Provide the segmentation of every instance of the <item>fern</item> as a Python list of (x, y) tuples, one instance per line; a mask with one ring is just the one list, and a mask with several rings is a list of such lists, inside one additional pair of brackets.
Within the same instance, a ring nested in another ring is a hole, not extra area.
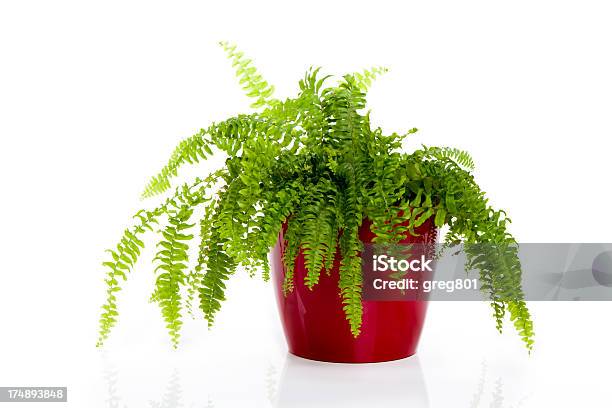
[[(174, 347), (178, 344), (184, 314), (193, 312), (195, 302), (211, 327), (226, 297), (226, 284), (239, 268), (269, 280), (268, 253), (281, 234), (284, 238), (282, 258), (285, 271), (282, 290), (288, 295), (296, 286), (295, 261), (303, 255), (306, 268), (305, 285), (315, 291), (322, 272), (329, 274), (339, 266), (338, 290), (349, 329), (354, 336), (360, 335), (363, 315), (361, 261), (362, 244), (358, 233), (365, 219), (371, 220), (376, 243), (391, 246), (432, 218), (437, 227), (449, 226), (446, 245), (464, 244), (467, 256), (467, 268), (478, 270), (482, 290), (490, 300), (495, 326), (501, 331), (507, 316), (529, 351), (533, 348), (533, 325), (521, 287), (521, 268), (514, 239), (508, 232), (509, 221), (504, 212), (491, 208), (472, 174), (474, 163), (468, 152), (448, 147), (423, 147), (411, 152), (402, 151), (402, 142), (415, 128), (402, 133), (387, 134), (379, 127), (373, 127), (366, 106), (366, 92), (377, 77), (387, 71), (379, 67), (343, 76), (333, 82), (317, 68), (310, 68), (298, 82), (298, 95), (281, 101), (273, 97), (274, 88), (259, 74), (249, 59), (233, 45), (223, 42), (223, 46), (247, 95), (254, 99), (254, 112), (235, 116), (209, 125), (178, 145), (165, 166), (146, 186), (142, 197), (150, 197), (168, 190), (181, 167), (186, 164), (201, 163), (217, 151), (228, 155), (223, 168), (202, 179), (180, 187), (158, 207), (137, 213), (138, 224), (126, 230), (106, 263), (106, 299), (100, 321), (100, 345), (106, 340), (117, 319), (117, 294), (126, 275), (132, 270), (144, 244), (142, 234), (155, 226), (160, 237), (155, 260), (158, 273), (151, 300), (159, 304)], [(193, 263), (187, 258), (195, 229), (199, 230), (197, 258)]]
[(177, 347), (180, 334), (180, 329), (182, 325), (180, 290), (185, 283), (188, 258), (187, 252), (189, 248), (186, 242), (192, 239), (193, 235), (185, 234), (186, 230), (194, 226), (187, 223), (194, 210), (187, 205), (183, 205), (176, 213), (169, 218), (169, 223), (162, 232), (163, 238), (158, 244), (160, 248), (154, 259), (158, 261), (157, 271), (161, 271), (156, 280), (155, 299), (160, 305), (174, 346)]
[(375, 66), (361, 72), (357, 72), (352, 75), (355, 79), (356, 84), (362, 92), (366, 92), (369, 88), (374, 80), (379, 76), (383, 74), (388, 72), (388, 68), (379, 66)]
[(234, 272), (237, 263), (224, 251), (224, 242), (220, 237), (218, 223), (213, 222), (210, 234), (210, 241), (204, 247), (201, 259), (202, 261), (206, 256), (206, 260), (201, 263), (200, 267), (206, 266), (207, 270), (203, 277), (201, 285), (199, 289), (200, 307), (204, 315), (208, 322), (209, 328), (213, 325), (215, 316), (221, 307), (221, 302), (225, 300), (225, 291), (226, 287), (225, 283)]
[(533, 336), (534, 338), (533, 323), (528, 308), (523, 300), (513, 300), (508, 302), (508, 308), (510, 312), (511, 319), (513, 322), (516, 330), (530, 352), (533, 348), (534, 343)]
[(192, 164), (197, 163), (202, 159), (206, 159), (206, 157), (213, 154), (209, 146), (210, 142), (206, 137), (206, 131), (202, 129), (197, 133), (181, 142), (175, 149), (168, 162), (156, 176), (152, 178), (145, 188), (141, 196), (143, 198), (147, 198), (162, 193), (171, 187), (171, 178), (177, 175), (178, 170), (183, 164), (188, 163)]
[(274, 87), (266, 82), (253, 65), (251, 60), (245, 57), (242, 51), (236, 51), (236, 46), (227, 42), (223, 41), (219, 43), (227, 54), (228, 58), (232, 61), (232, 65), (235, 69), (240, 83), (248, 96), (256, 99), (251, 106), (257, 108), (270, 104), (275, 100), (271, 98), (274, 92)]
[(345, 312), (353, 336), (357, 337), (360, 333), (361, 329), (363, 309), (361, 299), (362, 285), (361, 258), (359, 254), (361, 250), (361, 244), (358, 238), (358, 224), (345, 230), (341, 238), (341, 251), (342, 259), (340, 265), (339, 285)]
[[(301, 225), (291, 219), (287, 226), (284, 234), (285, 246), (284, 252), (282, 254), (285, 271), (282, 288), (285, 295), (292, 292), (295, 286), (294, 277), (294, 269), (296, 258), (298, 257), (301, 247), (301, 241), (302, 232)], [(300, 219), (299, 214), (296, 214), (295, 218)]]
[(144, 247), (144, 243), (138, 237), (154, 222), (157, 215), (153, 213), (147, 213), (144, 215), (138, 212), (138, 216), (142, 216), (141, 220), (141, 224), (131, 229), (126, 229), (120, 241), (115, 250), (108, 250), (112, 258), (102, 264), (108, 269), (105, 280), (106, 286), (106, 302), (102, 307), (103, 311), (100, 318), (100, 326), (98, 342), (98, 346), (102, 345), (109, 335), (111, 330), (116, 323), (116, 319), (118, 315), (116, 293), (121, 290), (118, 279), (127, 280), (126, 274), (131, 271), (140, 254), (140, 250)]
[(186, 306), (191, 316), (193, 316), (193, 303), (196, 297), (199, 296), (199, 289), (202, 287), (204, 275), (206, 271), (207, 253), (208, 246), (212, 238), (212, 229), (215, 211), (217, 207), (217, 201), (211, 199), (205, 207), (203, 215), (199, 222), (199, 228), (200, 232), (199, 236), (198, 257), (196, 265), (191, 270), (187, 277), (188, 284)]
[(456, 148), (444, 147), (430, 147), (424, 149), (427, 156), (432, 156), (441, 160), (446, 159), (454, 163), (459, 165), (468, 170), (474, 170), (475, 166), (474, 162), (470, 154), (465, 151)]
[(333, 224), (329, 221), (333, 213), (327, 205), (327, 199), (326, 194), (331, 186), (324, 182), (325, 186), (316, 186), (315, 190), (320, 190), (313, 193), (313, 202), (308, 204), (304, 213), (300, 220), (303, 231), (302, 245), (307, 273), (305, 280), (306, 286), (312, 289), (318, 283), (321, 271), (324, 267), (325, 256), (329, 256), (329, 250), (328, 245), (333, 244), (333, 237), (337, 235), (337, 231), (332, 229)]

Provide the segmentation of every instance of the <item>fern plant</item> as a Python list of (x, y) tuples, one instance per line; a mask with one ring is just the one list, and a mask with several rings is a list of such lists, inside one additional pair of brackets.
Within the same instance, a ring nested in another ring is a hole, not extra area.
[[(146, 198), (167, 192), (182, 165), (202, 162), (212, 155), (226, 155), (225, 165), (205, 177), (177, 187), (159, 206), (136, 213), (137, 224), (125, 231), (117, 247), (110, 250), (105, 282), (107, 297), (100, 320), (99, 345), (103, 344), (117, 320), (117, 292), (133, 268), (144, 245), (143, 234), (150, 230), (158, 234), (155, 289), (150, 300), (159, 304), (174, 346), (178, 344), (183, 317), (195, 303), (211, 326), (225, 298), (226, 283), (240, 267), (269, 279), (268, 254), (285, 224), (286, 248), (282, 258), (287, 270), (282, 289), (287, 293), (294, 289), (293, 265), (300, 250), (304, 253), (307, 275), (304, 283), (314, 291), (322, 271), (330, 271), (338, 248), (341, 258), (339, 273), (339, 290), (352, 334), (357, 337), (361, 331), (362, 307), (361, 243), (357, 232), (364, 219), (370, 219), (378, 243), (393, 243), (432, 217), (437, 227), (448, 226), (447, 243), (463, 242), (467, 245), (468, 267), (478, 269), (483, 289), (490, 298), (497, 328), (500, 332), (507, 313), (528, 350), (533, 348), (533, 325), (521, 290), (521, 268), (515, 248), (516, 241), (507, 231), (509, 220), (503, 211), (492, 209), (472, 174), (474, 163), (468, 153), (454, 148), (424, 147), (409, 153), (402, 151), (402, 141), (417, 130), (388, 134), (371, 124), (366, 105), (366, 93), (373, 80), (387, 69), (379, 67), (333, 79), (321, 75), (319, 69), (310, 69), (300, 81), (297, 96), (283, 100), (273, 98), (274, 87), (267, 83), (247, 58), (232, 45), (222, 42), (246, 94), (253, 99), (253, 112), (235, 116), (202, 129), (179, 144), (164, 167), (147, 185), (142, 195)], [(190, 264), (188, 250), (198, 235), (198, 258)]]

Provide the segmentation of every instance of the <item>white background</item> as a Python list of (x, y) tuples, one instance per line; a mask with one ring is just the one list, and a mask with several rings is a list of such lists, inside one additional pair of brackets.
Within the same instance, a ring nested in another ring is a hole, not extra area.
[[(202, 321), (186, 322), (181, 350), (172, 352), (157, 307), (146, 302), (153, 281), (148, 251), (121, 295), (121, 320), (104, 351), (94, 348), (99, 308), (103, 300), (103, 249), (113, 245), (140, 205), (139, 194), (146, 180), (161, 167), (176, 143), (206, 124), (249, 109), (217, 40), (237, 42), (282, 96), (292, 95), (302, 74), (311, 65), (323, 65), (326, 72), (340, 74), (379, 64), (392, 68), (371, 90), (369, 101), (375, 123), (390, 132), (419, 127), (412, 144), (452, 145), (471, 151), (478, 165), (477, 178), (494, 205), (507, 209), (513, 220), (512, 231), (520, 242), (609, 242), (611, 232), (609, 166), (612, 101), (612, 11), (607, 1), (557, 1), (301, 2), (189, 2), (73, 1), (35, 2), (22, 0), (0, 2), (0, 260), (0, 385), (69, 386), (69, 407), (339, 406), (528, 407), (610, 406), (609, 377), (612, 303), (531, 303), (537, 335), (536, 351), (529, 358), (512, 330), (497, 336), (487, 304), (432, 303), (418, 357), (394, 363), (359, 366), (317, 364), (287, 356), (269, 284), (241, 276), (230, 284), (228, 298), (214, 330), (209, 332)], [(206, 166), (182, 172), (191, 175), (208, 171)]]

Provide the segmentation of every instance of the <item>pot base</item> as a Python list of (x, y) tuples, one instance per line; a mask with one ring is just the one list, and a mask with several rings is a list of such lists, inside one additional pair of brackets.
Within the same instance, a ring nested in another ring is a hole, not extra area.
[(401, 356), (396, 358), (384, 359), (375, 359), (367, 360), (369, 359), (359, 360), (352, 360), (322, 359), (315, 356), (304, 354), (300, 354), (289, 351), (290, 354), (296, 357), (307, 360), (333, 364), (368, 364), (389, 362), (393, 361), (397, 361), (407, 359), (415, 355), (417, 353), (413, 353), (405, 356)]

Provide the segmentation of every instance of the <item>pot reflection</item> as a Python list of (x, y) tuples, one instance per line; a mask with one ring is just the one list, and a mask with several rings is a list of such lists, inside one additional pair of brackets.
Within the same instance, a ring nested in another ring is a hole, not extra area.
[(280, 380), (275, 406), (281, 408), (306, 407), (349, 407), (353, 408), (366, 407), (395, 407), (399, 406), (420, 408), (429, 406), (428, 397), (418, 356), (391, 362), (368, 364), (343, 364), (318, 362), (304, 359), (288, 354)]

